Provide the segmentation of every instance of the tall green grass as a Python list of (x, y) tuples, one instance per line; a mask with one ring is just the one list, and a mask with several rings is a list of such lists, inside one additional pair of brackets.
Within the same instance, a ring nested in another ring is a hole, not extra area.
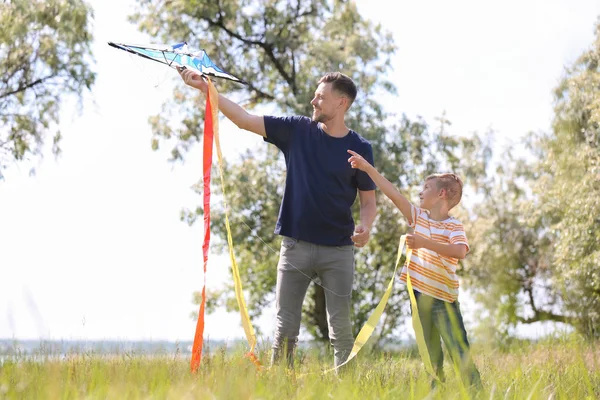
[[(494, 399), (594, 399), (600, 397), (600, 345), (574, 340), (555, 340), (534, 344), (519, 344), (503, 350), (478, 346), (473, 347), (473, 355), (482, 377), (485, 391), (474, 394), (463, 388), (446, 359), (447, 381), (444, 386), (434, 391), (419, 359), (410, 352), (398, 354), (359, 354), (356, 361), (340, 374), (322, 372), (331, 367), (332, 358), (315, 350), (299, 352), (297, 366), (294, 372), (278, 367), (258, 371), (248, 359), (243, 358), (243, 351), (231, 353), (222, 348), (203, 358), (200, 372), (193, 376), (189, 371), (189, 359), (180, 355), (166, 355), (148, 356), (131, 353), (124, 353), (109, 357), (91, 353), (75, 353), (60, 357), (40, 353), (34, 357), (21, 355), (5, 360), (0, 367), (0, 398), (15, 399), (69, 399), (74, 398), (97, 399), (333, 399), (462, 399), (471, 398)], [(267, 350), (260, 352), (261, 359), (267, 362), (269, 354)]]

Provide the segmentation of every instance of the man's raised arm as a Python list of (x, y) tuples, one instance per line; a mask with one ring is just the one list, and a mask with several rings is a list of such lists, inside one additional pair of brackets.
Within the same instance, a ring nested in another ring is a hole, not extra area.
[[(264, 137), (266, 137), (265, 125), (263, 116), (254, 115), (249, 113), (239, 105), (228, 99), (219, 93), (219, 110), (239, 128), (255, 133)], [(206, 94), (208, 88), (208, 84), (202, 76), (195, 72), (189, 69), (178, 70), (183, 80), (187, 85), (197, 89)]]

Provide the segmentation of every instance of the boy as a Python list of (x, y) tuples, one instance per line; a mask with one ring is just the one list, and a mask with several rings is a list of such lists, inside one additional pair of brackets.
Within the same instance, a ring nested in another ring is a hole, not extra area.
[[(407, 235), (407, 245), (414, 250), (409, 265), (411, 280), (423, 329), (424, 337), (432, 364), (440, 381), (444, 380), (443, 366), (442, 339), (466, 385), (481, 388), (480, 376), (470, 356), (469, 344), (457, 298), (459, 283), (456, 271), (459, 259), (464, 259), (469, 249), (463, 226), (458, 220), (448, 215), (449, 211), (459, 203), (462, 195), (462, 182), (455, 174), (434, 174), (426, 178), (423, 189), (419, 194), (421, 207), (414, 206), (384, 177), (370, 164), (356, 152), (347, 150), (352, 155), (348, 160), (352, 167), (366, 172), (386, 196), (391, 199), (407, 220), (414, 233)], [(401, 273), (401, 280), (406, 282), (407, 267), (405, 265)]]

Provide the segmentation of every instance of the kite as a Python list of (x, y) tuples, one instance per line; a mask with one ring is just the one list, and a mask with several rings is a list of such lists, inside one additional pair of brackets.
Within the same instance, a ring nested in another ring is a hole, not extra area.
[[(206, 300), (206, 277), (210, 240), (210, 189), (213, 148), (213, 138), (217, 150), (218, 164), (223, 194), (226, 202), (226, 197), (223, 172), (223, 162), (219, 139), (218, 118), (218, 92), (210, 79), (206, 79), (208, 86), (205, 114), (203, 142), (203, 185), (204, 226), (203, 255), (204, 279), (201, 295), (201, 300), (192, 349), (190, 368), (192, 372), (197, 372), (201, 361), (203, 346), (204, 319)], [(189, 52), (186, 41), (169, 47), (156, 45), (144, 46), (131, 45), (108, 42), (110, 46), (138, 55), (144, 58), (156, 61), (178, 70), (187, 68), (195, 71), (204, 76), (225, 79), (244, 84), (245, 82), (214, 64), (204, 50)], [(250, 320), (244, 297), (238, 266), (235, 260), (227, 207), (225, 203), (225, 220), (235, 291), (243, 326), (250, 349), (245, 356), (260, 369), (261, 364), (254, 352), (256, 344), (256, 335)]]
[(190, 51), (186, 42), (182, 42), (171, 46), (167, 45), (137, 45), (108, 42), (110, 46), (120, 49), (147, 59), (162, 63), (174, 68), (188, 68), (194, 70), (203, 75), (232, 81), (243, 84), (247, 84), (243, 80), (227, 72), (215, 64), (208, 56), (204, 50), (194, 51)]

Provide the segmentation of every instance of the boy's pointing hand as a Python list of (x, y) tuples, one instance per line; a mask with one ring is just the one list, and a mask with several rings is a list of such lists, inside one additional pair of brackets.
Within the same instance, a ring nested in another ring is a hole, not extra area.
[(359, 170), (365, 171), (369, 168), (373, 166), (367, 161), (359, 154), (351, 150), (346, 151), (352, 155), (348, 160), (348, 162), (350, 162), (352, 168), (361, 169)]

